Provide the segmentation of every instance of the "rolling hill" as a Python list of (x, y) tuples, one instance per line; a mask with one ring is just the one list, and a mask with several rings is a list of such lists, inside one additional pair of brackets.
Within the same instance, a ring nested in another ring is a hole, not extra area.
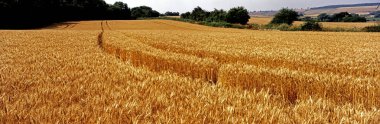
[(304, 12), (305, 15), (314, 16), (316, 16), (322, 13), (332, 14), (336, 13), (343, 12), (355, 13), (361, 15), (367, 15), (375, 11), (380, 11), (377, 7), (378, 7), (378, 3), (365, 3), (361, 4), (355, 4), (337, 5), (333, 5), (321, 7), (312, 8)]
[[(332, 14), (342, 12), (356, 13), (360, 15), (367, 15), (375, 11), (380, 11), (380, 8), (378, 8), (379, 3), (362, 3), (358, 4), (350, 4), (332, 5), (324, 6), (320, 7), (316, 7), (308, 9), (297, 9), (295, 10), (301, 13), (304, 13), (304, 15), (309, 16), (316, 16), (322, 13)], [(252, 16), (272, 16), (277, 13), (275, 12), (277, 11), (257, 11), (249, 13)]]

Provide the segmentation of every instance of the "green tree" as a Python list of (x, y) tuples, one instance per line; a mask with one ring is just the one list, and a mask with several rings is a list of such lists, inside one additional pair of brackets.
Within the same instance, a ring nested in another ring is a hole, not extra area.
[(321, 24), (315, 21), (309, 21), (305, 22), (302, 26), (301, 24), (301, 30), (306, 31), (321, 31), (322, 29), (322, 28)]
[[(50, 25), (50, 24), (59, 22), (77, 20), (87, 20), (116, 19), (130, 19), (131, 11), (126, 3), (121, 2), (117, 2), (113, 5), (109, 5), (103, 0), (0, 0), (0, 17), (3, 19), (0, 19), (0, 28), (14, 29), (21, 28), (39, 28)], [(149, 7), (140, 7), (134, 14), (144, 17), (152, 17), (159, 16), (158, 12), (153, 10)]]
[(215, 9), (215, 10), (210, 12), (209, 16), (207, 17), (206, 21), (213, 22), (225, 22), (227, 17), (227, 12), (222, 9), (221, 10)]
[(281, 24), (285, 23), (289, 25), (292, 25), (293, 22), (297, 20), (299, 16), (297, 12), (291, 9), (284, 8), (280, 10), (275, 16), (271, 22), (271, 24)]
[(122, 2), (115, 2), (114, 4), (109, 7), (109, 11), (111, 11), (110, 15), (108, 15), (113, 17), (111, 18), (120, 19), (127, 19), (131, 18), (131, 11), (127, 4)]
[(182, 13), (181, 16), (181, 18), (186, 19), (190, 19), (191, 13), (189, 12), (185, 12), (187, 13)]
[(132, 8), (131, 12), (131, 16), (134, 18), (147, 17), (159, 17), (160, 13), (154, 10), (150, 7), (146, 6), (142, 6), (138, 7)]
[(163, 15), (168, 16), (180, 16), (179, 12), (168, 12), (170, 11), (167, 12)]
[(193, 8), (195, 9), (191, 12), (190, 19), (197, 21), (205, 21), (208, 16), (209, 13), (201, 8), (202, 7), (197, 6), (199, 7)]
[(154, 10), (153, 10), (149, 12), (149, 17), (159, 17), (160, 15), (160, 13), (158, 11)]
[(330, 20), (331, 18), (328, 14), (324, 13), (323, 13), (319, 15), (318, 14), (317, 20), (318, 18), (318, 21), (326, 22)]
[(247, 24), (250, 18), (248, 11), (248, 10), (243, 7), (237, 7), (230, 9), (227, 14), (227, 22), (232, 23), (239, 23), (244, 25)]
[(335, 22), (339, 22), (343, 21), (343, 18), (348, 17), (352, 17), (352, 15), (347, 12), (341, 12), (339, 13), (333, 14), (330, 21)]
[(343, 22), (365, 22), (368, 20), (364, 17), (362, 17), (357, 14), (351, 14), (351, 16), (347, 16), (342, 19)]

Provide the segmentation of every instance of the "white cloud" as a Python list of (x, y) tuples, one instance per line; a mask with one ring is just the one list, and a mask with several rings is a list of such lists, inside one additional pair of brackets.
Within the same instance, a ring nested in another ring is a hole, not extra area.
[(208, 10), (213, 10), (213, 8), (219, 8), (228, 9), (232, 7), (238, 6), (242, 6), (246, 7), (249, 11), (262, 10), (276, 10), (284, 7), (295, 8), (302, 8), (315, 7), (327, 5), (340, 4), (362, 3), (375, 2), (380, 2), (379, 0), (104, 0), (108, 3), (114, 3), (115, 1), (119, 1), (126, 2), (130, 7), (134, 7), (143, 5), (147, 5), (160, 12), (173, 11), (183, 12), (190, 11), (197, 6), (201, 7)]

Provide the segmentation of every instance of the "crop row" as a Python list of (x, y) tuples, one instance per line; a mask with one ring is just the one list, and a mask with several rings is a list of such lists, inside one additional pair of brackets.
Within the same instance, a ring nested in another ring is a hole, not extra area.
[[(144, 68), (137, 68), (129, 58), (124, 62), (100, 50), (96, 42), (98, 31), (54, 30), (36, 30), (28, 31), (21, 30), (17, 31), (0, 31), (0, 122), (7, 123), (376, 123), (380, 121), (380, 112), (378, 107), (368, 109), (359, 104), (347, 104), (339, 105), (329, 99), (315, 98), (300, 99), (290, 105), (279, 95), (273, 95), (273, 91), (259, 90), (242, 90), (238, 88), (233, 88), (216, 86), (200, 80), (179, 76), (173, 73), (156, 73)], [(165, 52), (165, 55), (174, 54), (187, 59), (190, 55), (177, 54), (152, 48), (123, 36), (118, 33), (105, 31), (104, 36), (105, 45), (113, 45), (106, 50), (116, 56), (123, 50), (132, 50), (143, 51), (137, 54), (163, 55), (155, 52)], [(234, 70), (245, 70), (246, 66), (252, 69), (266, 67), (237, 64), (230, 68)], [(167, 59), (173, 59), (173, 57), (163, 57), (158, 63)], [(228, 65), (223, 65), (221, 69), (231, 67)], [(186, 61), (179, 57), (178, 61)], [(268, 70), (280, 70), (274, 68)], [(291, 69), (284, 72), (292, 72)]]
[(118, 32), (112, 31), (108, 31), (103, 34), (103, 48), (106, 52), (111, 54), (123, 60), (129, 60), (133, 65), (138, 66), (145, 66), (154, 71), (169, 71), (177, 73), (186, 76), (203, 79), (212, 82), (216, 82), (218, 66), (218, 62), (212, 59), (202, 59), (195, 56), (185, 55), (183, 54), (166, 52), (146, 45), (139, 42), (133, 39), (129, 39), (129, 38), (122, 35)]
[(246, 89), (258, 88), (259, 89), (268, 89), (274, 93), (283, 95), (288, 101), (293, 103), (300, 99), (307, 99), (310, 97), (328, 99), (338, 104), (344, 104), (348, 103), (359, 104), (363, 104), (368, 107), (380, 106), (380, 87), (379, 80), (374, 78), (356, 78), (349, 76), (340, 76), (328, 74), (323, 74), (307, 73), (299, 71), (290, 70), (286, 68), (269, 68), (243, 64), (227, 64), (222, 66), (219, 71), (218, 80), (220, 84), (225, 86), (240, 87)]
[[(150, 46), (167, 51), (197, 56), (203, 58), (212, 58), (220, 62), (225, 63), (243, 62), (259, 66), (276, 67), (284, 67), (295, 70), (301, 70), (306, 72), (319, 73), (333, 73), (339, 75), (350, 75), (358, 77), (366, 77), (368, 76), (380, 78), (379, 72), (380, 60), (377, 59), (377, 49), (376, 42), (371, 41), (374, 39), (365, 39), (373, 36), (370, 35), (362, 38), (361, 41), (347, 41), (342, 40), (326, 44), (322, 40), (331, 41), (334, 36), (323, 38), (312, 37), (308, 34), (309, 40), (317, 40), (314, 42), (305, 41), (291, 42), (287, 43), (286, 39), (278, 39), (270, 38), (266, 39), (255, 38), (251, 39), (254, 41), (248, 41), (244, 38), (249, 36), (240, 36), (233, 34), (199, 32), (201, 33), (191, 32), (180, 33), (172, 32), (142, 32), (125, 31), (124, 34)], [(284, 34), (283, 36), (296, 34)], [(239, 33), (239, 35), (247, 35), (245, 34)], [(234, 37), (235, 39), (227, 38), (229, 37)], [(201, 34), (207, 35), (205, 36), (199, 34)], [(317, 35), (321, 34), (313, 34)]]
[[(346, 103), (363, 104), (367, 107), (380, 106), (378, 89), (380, 86), (376, 83), (380, 81), (373, 77), (366, 77), (362, 78), (353, 76), (337, 75), (333, 73), (328, 73), (322, 72), (316, 73), (293, 70), (290, 66), (297, 67), (289, 62), (289, 66), (282, 67), (283, 66), (255, 66), (253, 65), (241, 66), (241, 64), (227, 64), (230, 63), (235, 63), (237, 60), (227, 61), (221, 61), (217, 54), (213, 54), (215, 57), (195, 56), (181, 52), (171, 52), (148, 45), (140, 40), (147, 40), (141, 37), (137, 40), (128, 34), (112, 31), (106, 33), (105, 40), (107, 42), (104, 46), (105, 50), (123, 60), (128, 60), (136, 66), (144, 66), (154, 71), (162, 71), (164, 70), (177, 73), (184, 76), (188, 76), (194, 78), (200, 78), (212, 82), (227, 86), (240, 87), (251, 90), (256, 89), (269, 89), (272, 94), (277, 94), (285, 97), (289, 102), (293, 103), (300, 99), (306, 100), (310, 97), (325, 98), (338, 103)], [(267, 63), (259, 62), (257, 63), (269, 64)], [(272, 62), (276, 64), (281, 62)], [(210, 55), (206, 51), (206, 55)]]

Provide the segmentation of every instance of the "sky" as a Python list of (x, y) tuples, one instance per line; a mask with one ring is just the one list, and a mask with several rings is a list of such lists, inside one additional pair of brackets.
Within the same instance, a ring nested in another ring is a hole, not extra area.
[(144, 5), (152, 7), (153, 9), (163, 13), (167, 11), (177, 12), (181, 12), (181, 13), (185, 12), (190, 11), (197, 6), (199, 6), (209, 11), (214, 9), (214, 8), (227, 10), (233, 7), (242, 6), (246, 7), (249, 11), (272, 10), (276, 10), (287, 7), (290, 8), (301, 8), (316, 7), (328, 5), (344, 4), (363, 3), (369, 3), (380, 2), (380, 0), (105, 0), (107, 3), (112, 4), (116, 1), (121, 1), (127, 3), (129, 7), (134, 7)]

